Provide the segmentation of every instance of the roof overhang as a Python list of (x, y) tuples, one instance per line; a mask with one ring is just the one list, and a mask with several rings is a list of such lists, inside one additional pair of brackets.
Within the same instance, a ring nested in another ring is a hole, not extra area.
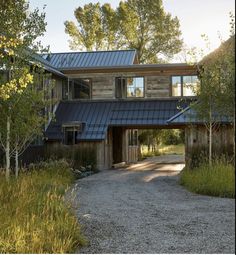
[(168, 72), (172, 72), (172, 73), (176, 71), (189, 72), (193, 72), (195, 75), (197, 72), (197, 67), (194, 63), (194, 65), (190, 65), (185, 63), (175, 63), (171, 64), (151, 64), (153, 65), (145, 64), (140, 64), (124, 66), (115, 66), (95, 67), (74, 68), (67, 68), (61, 69), (59, 70), (65, 74), (69, 74), (96, 73), (102, 73), (121, 72), (161, 72), (159, 73)]

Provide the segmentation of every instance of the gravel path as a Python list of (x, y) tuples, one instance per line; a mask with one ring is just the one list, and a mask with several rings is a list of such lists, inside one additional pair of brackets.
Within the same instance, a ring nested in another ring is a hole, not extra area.
[(126, 169), (104, 171), (98, 174), (79, 180), (73, 190), (79, 206), (77, 211), (79, 220), (83, 227), (84, 234), (90, 242), (88, 246), (81, 249), (78, 253), (235, 253), (235, 200), (196, 195), (187, 191), (177, 183), (179, 171), (183, 168), (182, 159), (176, 156), (162, 157), (146, 160), (139, 164), (133, 165)]

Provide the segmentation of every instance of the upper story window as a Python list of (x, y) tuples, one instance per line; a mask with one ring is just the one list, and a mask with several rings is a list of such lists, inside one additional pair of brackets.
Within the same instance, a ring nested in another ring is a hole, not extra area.
[(144, 97), (144, 78), (142, 77), (119, 77), (117, 78), (116, 79), (116, 85), (115, 83), (116, 89), (115, 94), (116, 98), (140, 98)]
[(194, 76), (172, 76), (171, 91), (171, 95), (174, 97), (180, 97), (185, 96), (183, 97), (191, 96), (195, 96), (200, 83), (198, 78), (195, 74)]
[(63, 96), (63, 99), (90, 99), (91, 97), (91, 91), (92, 83), (91, 79), (85, 79), (80, 78), (76, 79), (73, 79), (68, 82), (63, 84), (63, 88), (62, 92)]

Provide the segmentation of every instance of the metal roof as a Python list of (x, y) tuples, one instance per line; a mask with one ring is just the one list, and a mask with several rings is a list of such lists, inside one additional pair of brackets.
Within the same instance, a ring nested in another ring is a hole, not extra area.
[(136, 55), (136, 50), (118, 50), (114, 51), (102, 51), (80, 52), (55, 53), (41, 55), (45, 60), (55, 68), (60, 70), (78, 68), (101, 67), (118, 66), (122, 66), (131, 65), (134, 63)]
[(78, 134), (77, 140), (104, 140), (106, 137), (106, 133), (109, 126), (143, 127), (151, 127), (164, 126), (168, 125), (167, 120), (179, 112), (178, 107), (181, 104), (184, 108), (189, 104), (185, 102), (180, 103), (178, 99), (167, 99), (165, 100), (149, 100), (115, 101), (81, 101), (61, 102), (56, 112), (56, 121), (51, 123), (46, 131), (46, 135), (49, 140), (62, 140), (63, 138), (62, 127), (63, 123), (78, 121), (85, 123), (83, 132)]
[[(197, 114), (195, 110), (189, 106), (183, 110), (172, 117), (168, 120), (167, 119), (167, 123), (176, 125), (196, 124), (203, 124), (204, 122), (204, 120), (197, 116)], [(233, 120), (226, 116), (221, 116), (215, 112), (212, 115), (214, 122), (222, 123), (223, 124), (232, 123)]]
[(33, 53), (35, 54), (31, 54), (32, 59), (37, 61), (41, 63), (43, 65), (44, 69), (54, 74), (64, 78), (67, 78), (67, 76), (58, 70), (53, 67), (49, 62), (44, 59), (41, 55), (37, 54)]

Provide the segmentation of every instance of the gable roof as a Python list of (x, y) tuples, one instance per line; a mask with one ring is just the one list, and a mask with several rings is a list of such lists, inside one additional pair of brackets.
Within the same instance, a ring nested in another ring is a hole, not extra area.
[(85, 124), (83, 132), (77, 136), (77, 140), (104, 140), (106, 137), (106, 133), (109, 126), (143, 127), (168, 126), (167, 120), (179, 112), (178, 107), (181, 103), (181, 107), (186, 107), (189, 102), (182, 102), (180, 103), (178, 99), (166, 99), (164, 100), (143, 100), (121, 101), (67, 101), (61, 102), (55, 114), (56, 120), (55, 122), (51, 122), (46, 132), (46, 135), (49, 140), (62, 140), (63, 138), (62, 125), (65, 123), (80, 122)]
[(55, 68), (61, 70), (65, 70), (73, 68), (78, 68), (101, 67), (122, 66), (131, 65), (136, 62), (136, 50), (118, 50), (114, 51), (102, 51), (80, 52), (55, 53), (41, 55), (47, 62)]

